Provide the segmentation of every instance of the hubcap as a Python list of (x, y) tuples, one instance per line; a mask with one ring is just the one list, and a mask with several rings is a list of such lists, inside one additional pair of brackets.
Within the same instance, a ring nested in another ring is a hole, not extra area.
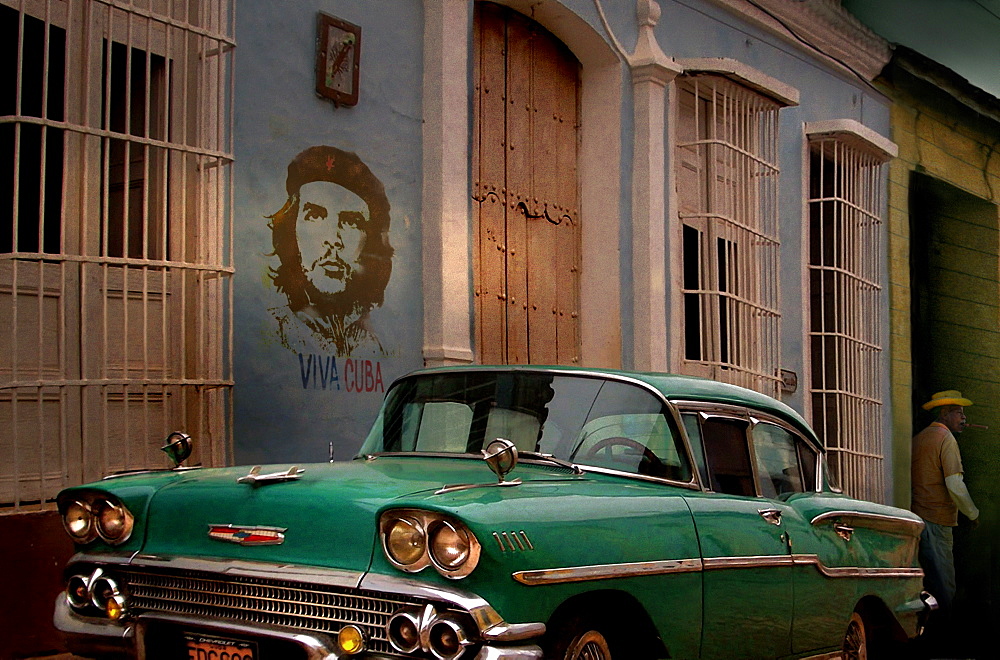
[(863, 627), (858, 621), (852, 620), (845, 635), (843, 648), (844, 652), (844, 656), (846, 660), (867, 660), (867, 647), (865, 635)]
[(595, 630), (591, 630), (579, 636), (578, 636), (570, 646), (565, 656), (567, 660), (611, 660), (611, 654), (607, 642), (601, 633)]

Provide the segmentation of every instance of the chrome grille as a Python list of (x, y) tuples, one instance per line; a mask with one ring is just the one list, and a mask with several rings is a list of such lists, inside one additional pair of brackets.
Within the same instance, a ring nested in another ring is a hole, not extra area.
[(256, 577), (228, 576), (196, 571), (161, 572), (130, 570), (120, 573), (127, 596), (129, 608), (137, 615), (149, 612), (187, 615), (211, 621), (227, 619), (244, 623), (273, 625), (292, 629), (325, 633), (335, 636), (345, 623), (357, 625), (368, 635), (370, 652), (402, 657), (390, 646), (385, 633), (385, 625), (392, 614), (405, 605), (423, 605), (424, 601), (394, 594)]

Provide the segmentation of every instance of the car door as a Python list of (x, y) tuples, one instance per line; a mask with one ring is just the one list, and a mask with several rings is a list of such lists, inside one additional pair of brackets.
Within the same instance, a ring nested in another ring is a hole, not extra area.
[(788, 520), (796, 516), (782, 501), (761, 497), (750, 439), (753, 420), (745, 409), (682, 410), (682, 417), (706, 491), (685, 496), (695, 521), (703, 563), (704, 616), (701, 657), (706, 658), (751, 658), (784, 656), (790, 653), (793, 606), (793, 563), (789, 546)]
[(818, 492), (818, 451), (796, 430), (777, 420), (752, 415), (750, 431), (759, 492), (780, 515), (793, 565), (792, 573), (793, 591), (792, 652), (797, 653), (827, 648), (840, 642), (846, 623), (859, 596), (852, 591), (855, 585), (850, 581), (827, 578), (827, 567), (849, 565), (848, 547), (838, 535), (834, 524), (812, 524), (818, 509), (831, 504), (836, 508), (837, 498), (829, 498)]

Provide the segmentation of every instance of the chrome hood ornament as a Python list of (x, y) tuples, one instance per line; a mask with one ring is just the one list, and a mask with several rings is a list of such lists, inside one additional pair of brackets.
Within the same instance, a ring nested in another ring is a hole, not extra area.
[(299, 479), (305, 470), (292, 465), (287, 471), (264, 474), (260, 474), (261, 466), (257, 465), (252, 468), (248, 474), (237, 479), (237, 483), (246, 483), (255, 486), (294, 480)]

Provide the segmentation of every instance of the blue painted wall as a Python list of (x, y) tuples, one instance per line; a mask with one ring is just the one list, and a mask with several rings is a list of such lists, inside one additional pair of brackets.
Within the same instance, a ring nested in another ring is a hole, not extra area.
[[(422, 4), (419, 0), (332, 0), (310, 1), (241, 2), (237, 16), (235, 235), (236, 266), (235, 289), (235, 450), (237, 462), (325, 460), (331, 441), (342, 459), (356, 451), (392, 379), (422, 365), (421, 217), (421, 102), (423, 27)], [(372, 311), (369, 323), (386, 355), (358, 350), (352, 358), (319, 345), (304, 331), (294, 349), (281, 345), (276, 317), (289, 302), (270, 280), (276, 265), (268, 219), (287, 202), (286, 176), (289, 163), (302, 151), (322, 144), (357, 154), (383, 185), (391, 208), (389, 238), (395, 254), (383, 304)], [(889, 136), (889, 105), (885, 98), (849, 72), (834, 70), (807, 49), (772, 35), (707, 0), (664, 0), (656, 34), (664, 53), (675, 58), (730, 57), (800, 90), (801, 105), (780, 112), (782, 366), (800, 374), (799, 390), (785, 400), (802, 411), (808, 386), (804, 380), (802, 295), (803, 273), (803, 121), (851, 118)], [(362, 27), (360, 103), (354, 108), (337, 108), (314, 94), (315, 22), (320, 10)], [(617, 208), (621, 218), (623, 365), (630, 364), (630, 239), (632, 120), (631, 86), (627, 67), (622, 67), (622, 195)], [(634, 2), (602, 1), (608, 22), (627, 52), (633, 50), (637, 34)], [(606, 37), (592, 0), (567, 0), (561, 4)], [(529, 2), (510, 2), (517, 8), (529, 8)], [(373, 376), (357, 380), (367, 369)]]
[[(235, 459), (239, 462), (326, 460), (330, 441), (341, 459), (356, 451), (383, 398), (384, 389), (394, 378), (421, 365), (421, 278), (420, 263), (422, 3), (390, 0), (242, 3), (238, 6), (235, 111), (235, 306)], [(371, 311), (370, 324), (386, 355), (361, 347), (352, 358), (322, 345), (288, 310), (288, 300), (271, 283), (272, 269), (277, 267), (268, 217), (285, 205), (287, 166), (300, 152), (313, 146), (330, 146), (355, 154), (383, 184), (390, 207), (389, 242), (395, 250), (383, 305)], [(315, 94), (316, 20), (321, 11), (362, 27), (360, 101), (356, 107), (339, 107)], [(295, 336), (290, 349), (280, 342), (276, 316), (283, 313)]]

